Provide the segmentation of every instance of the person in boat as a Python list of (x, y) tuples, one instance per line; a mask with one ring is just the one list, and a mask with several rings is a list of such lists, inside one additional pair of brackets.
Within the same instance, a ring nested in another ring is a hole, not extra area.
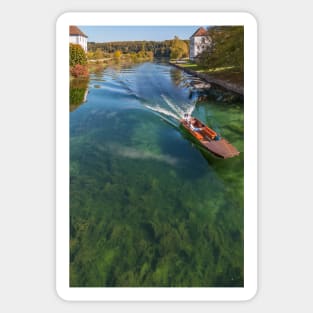
[(188, 127), (192, 127), (193, 119), (190, 114), (186, 113), (185, 115), (184, 113), (184, 118), (186, 122)]
[(198, 127), (194, 126), (196, 123), (196, 119), (192, 118), (190, 121), (189, 127), (190, 125), (191, 130), (196, 131), (200, 131), (204, 128), (201, 127)]
[(184, 118), (188, 125), (190, 124), (190, 118), (191, 118), (189, 114), (187, 113), (185, 113), (184, 116)]
[(202, 129), (203, 128), (199, 128), (192, 125), (192, 122), (190, 125), (191, 130), (196, 131), (201, 131)]
[(194, 126), (195, 122), (196, 124), (196, 119), (192, 118), (188, 113), (185, 113), (184, 116), (184, 118), (187, 124), (191, 129), (191, 130), (196, 131), (201, 131), (202, 129), (202, 127), (200, 128)]

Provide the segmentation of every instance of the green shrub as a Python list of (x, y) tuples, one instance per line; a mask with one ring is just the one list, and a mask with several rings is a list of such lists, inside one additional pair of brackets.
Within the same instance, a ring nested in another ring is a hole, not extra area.
[(76, 44), (70, 44), (69, 49), (69, 64), (70, 66), (74, 66), (78, 64), (82, 65), (86, 65), (87, 63), (87, 58), (84, 50), (80, 45)]

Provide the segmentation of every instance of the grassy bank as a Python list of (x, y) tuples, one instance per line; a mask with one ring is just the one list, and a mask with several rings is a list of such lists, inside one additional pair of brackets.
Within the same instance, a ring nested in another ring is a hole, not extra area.
[(189, 69), (196, 72), (206, 74), (213, 78), (224, 80), (231, 83), (236, 84), (242, 87), (243, 87), (244, 81), (244, 77), (243, 72), (241, 72), (238, 68), (232, 67), (205, 68), (195, 63), (189, 62), (187, 63), (183, 63), (178, 65), (183, 68)]
[(223, 87), (227, 89), (243, 95), (244, 83), (244, 74), (238, 68), (234, 67), (226, 67), (210, 68), (206, 68), (190, 61), (181, 63), (176, 63), (174, 60), (169, 63), (191, 74), (201, 78), (208, 82), (216, 84)]

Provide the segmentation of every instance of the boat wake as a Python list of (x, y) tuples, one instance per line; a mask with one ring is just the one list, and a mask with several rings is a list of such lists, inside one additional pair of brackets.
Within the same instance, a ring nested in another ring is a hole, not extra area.
[(158, 105), (154, 107), (153, 107), (149, 105), (145, 105), (145, 107), (155, 112), (157, 112), (161, 114), (163, 114), (170, 117), (174, 118), (174, 119), (179, 121), (180, 119), (180, 117), (176, 114), (163, 108), (162, 108)]
[[(197, 96), (191, 99), (190, 94), (187, 88), (179, 88), (172, 83), (163, 78), (163, 74), (158, 72), (156, 73), (149, 71), (147, 71), (146, 67), (150, 68), (150, 64), (142, 65), (138, 70), (138, 74), (135, 78), (127, 72), (125, 71), (113, 78), (125, 91), (128, 95), (137, 99), (144, 107), (165, 120), (177, 126), (177, 122), (181, 120), (186, 113), (191, 115), (196, 106)], [(166, 70), (165, 74), (168, 74)], [(142, 68), (145, 69), (143, 72)]]
[[(146, 108), (153, 111), (158, 114), (161, 118), (165, 119), (165, 117), (172, 118), (176, 121), (180, 121), (186, 113), (191, 115), (195, 107), (195, 102), (191, 103), (181, 104), (180, 106), (171, 101), (169, 98), (162, 94), (161, 97), (163, 99), (162, 104), (164, 106), (162, 106), (158, 104), (153, 106), (152, 104), (144, 104)], [(167, 119), (165, 120), (173, 125), (173, 123)]]
[(175, 112), (175, 116), (176, 114), (179, 118), (183, 117), (184, 113), (182, 109), (181, 109), (175, 104), (170, 101), (166, 96), (162, 94), (161, 96), (164, 101), (173, 112)]
[(165, 95), (161, 95), (161, 96), (167, 105), (174, 111), (177, 116), (179, 116), (179, 119), (184, 118), (182, 117), (186, 114), (191, 115), (195, 108), (196, 102), (196, 101), (185, 103), (180, 104), (180, 107), (179, 105), (174, 103), (168, 99)]

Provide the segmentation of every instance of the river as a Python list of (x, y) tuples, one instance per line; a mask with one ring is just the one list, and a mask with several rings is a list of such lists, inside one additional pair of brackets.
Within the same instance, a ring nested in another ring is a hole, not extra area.
[[(141, 64), (109, 67), (91, 73), (88, 88), (84, 95), (86, 101), (70, 109), (70, 287), (239, 287), (244, 285), (243, 246), (244, 231), (243, 226), (243, 103), (225, 103), (214, 100), (198, 101), (197, 94), (191, 87), (193, 77), (165, 63), (159, 62), (149, 62)], [(239, 157), (225, 160), (219, 159), (201, 150), (180, 130), (178, 121), (184, 112), (190, 112), (216, 130), (241, 152)]]

